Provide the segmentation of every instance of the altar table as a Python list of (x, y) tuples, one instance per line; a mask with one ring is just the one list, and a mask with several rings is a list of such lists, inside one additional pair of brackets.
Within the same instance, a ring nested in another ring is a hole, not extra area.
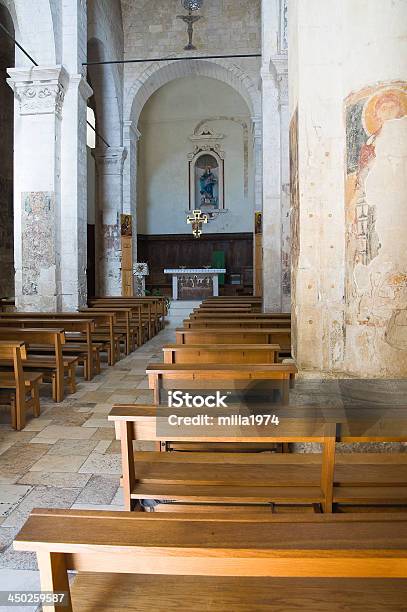
[(184, 268), (176, 269), (165, 269), (163, 273), (172, 275), (172, 297), (174, 300), (183, 299), (203, 299), (209, 295), (219, 296), (219, 275), (227, 273), (225, 269), (203, 268)]

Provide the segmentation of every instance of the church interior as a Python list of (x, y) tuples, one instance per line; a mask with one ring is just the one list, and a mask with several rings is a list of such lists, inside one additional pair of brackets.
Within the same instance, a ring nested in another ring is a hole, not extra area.
[(0, 0), (0, 610), (97, 612), (102, 611), (269, 612), (406, 611), (407, 578), (407, 0)]

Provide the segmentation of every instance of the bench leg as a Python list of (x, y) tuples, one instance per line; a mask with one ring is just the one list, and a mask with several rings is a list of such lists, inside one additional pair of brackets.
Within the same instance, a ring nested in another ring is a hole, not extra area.
[(39, 417), (40, 415), (40, 408), (39, 391), (39, 387), (38, 383), (34, 383), (31, 389), (31, 395), (33, 407), (33, 411), (34, 417)]
[(16, 397), (15, 402), (16, 427), (16, 430), (20, 431), (25, 427), (26, 421), (26, 403), (25, 398), (20, 398)]
[(13, 429), (17, 429), (17, 423), (16, 404), (16, 399), (14, 395), (12, 395), (10, 399), (11, 413), (11, 425)]
[(54, 402), (57, 402), (57, 385), (56, 374), (54, 371), (51, 375), (52, 391), (52, 398)]
[(76, 365), (70, 365), (68, 368), (68, 383), (69, 389), (72, 394), (76, 392)]
[(37, 553), (38, 566), (40, 572), (41, 590), (48, 592), (68, 592), (68, 604), (63, 606), (56, 604), (42, 606), (43, 612), (54, 612), (58, 611), (73, 612), (71, 602), (68, 575), (64, 553), (51, 553), (47, 551), (41, 551)]

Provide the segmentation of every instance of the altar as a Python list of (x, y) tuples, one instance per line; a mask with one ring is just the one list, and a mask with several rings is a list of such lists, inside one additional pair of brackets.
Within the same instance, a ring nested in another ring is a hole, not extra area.
[(163, 273), (172, 275), (172, 298), (175, 300), (201, 300), (211, 296), (219, 296), (219, 275), (227, 273), (225, 269), (202, 268), (191, 269), (178, 268), (180, 269), (165, 269)]

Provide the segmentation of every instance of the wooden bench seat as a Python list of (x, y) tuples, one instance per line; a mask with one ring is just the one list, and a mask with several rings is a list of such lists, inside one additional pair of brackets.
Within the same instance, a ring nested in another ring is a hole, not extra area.
[(232, 364), (247, 363), (276, 363), (278, 353), (280, 349), (279, 345), (266, 344), (262, 345), (258, 344), (249, 345), (225, 344), (205, 345), (207, 344), (189, 345), (172, 344), (163, 346), (164, 363), (171, 364), (179, 364), (186, 363), (190, 364), (201, 363), (228, 363)]
[(23, 342), (12, 342), (0, 341), (0, 360), (10, 360), (13, 364), (10, 371), (0, 371), (0, 392), (6, 395), (11, 404), (12, 427), (18, 430), (24, 429), (26, 418), (26, 412), (28, 408), (31, 408), (35, 417), (40, 416), (39, 386), (42, 381), (42, 373), (34, 372), (23, 372), (23, 364), (27, 355), (25, 346)]
[(176, 329), (176, 344), (279, 344), (282, 350), (291, 350), (291, 328), (263, 328), (259, 329), (251, 328), (227, 329), (207, 328), (203, 329), (196, 328), (192, 329)]
[[(407, 555), (407, 516), (402, 514), (376, 515), (271, 515), (258, 517), (190, 515), (152, 514), (72, 510), (34, 509), (14, 541), (14, 549), (37, 553), (42, 591), (66, 591), (69, 595), (68, 607), (49, 605), (44, 608), (45, 612), (60, 610), (90, 612), (109, 610), (210, 610), (220, 612), (228, 610), (253, 611), (336, 610), (358, 610), (363, 600), (363, 610), (403, 610), (389, 605), (404, 605), (407, 587)], [(79, 572), (70, 587), (69, 570)], [(366, 608), (367, 602), (373, 602), (374, 608)]]
[(278, 381), (277, 387), (281, 392), (281, 400), (284, 404), (288, 403), (290, 383), (297, 372), (295, 364), (230, 364), (226, 363), (194, 364), (153, 364), (147, 365), (146, 371), (149, 381), (149, 387), (153, 390), (154, 402), (160, 403), (160, 389), (214, 389), (218, 390), (225, 389), (245, 389), (255, 391), (253, 383), (257, 383), (260, 390), (267, 390), (261, 383)]
[(151, 612), (152, 609), (157, 612), (228, 612), (296, 612), (300, 609), (304, 611), (323, 612), (338, 612), (358, 610), (362, 600), (365, 611), (376, 612), (403, 611), (407, 596), (406, 581), (394, 579), (334, 579), (330, 578), (316, 579), (312, 578), (302, 579), (208, 577), (182, 576), (182, 582), (176, 577), (163, 575), (159, 576), (81, 572), (71, 586), (73, 609), (83, 612), (95, 612), (100, 609), (101, 593), (105, 594), (103, 600), (104, 609), (113, 612)]

